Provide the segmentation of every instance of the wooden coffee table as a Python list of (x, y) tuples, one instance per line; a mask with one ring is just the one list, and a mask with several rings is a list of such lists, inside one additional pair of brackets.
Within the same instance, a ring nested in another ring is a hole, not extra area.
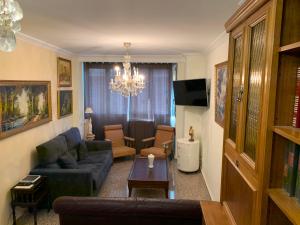
[(154, 162), (154, 166), (152, 169), (148, 168), (148, 159), (145, 157), (136, 157), (135, 159), (128, 178), (129, 197), (130, 197), (132, 192), (132, 188), (161, 188), (165, 190), (165, 195), (167, 199), (168, 197), (169, 186), (168, 169), (168, 163), (166, 159), (155, 159)]

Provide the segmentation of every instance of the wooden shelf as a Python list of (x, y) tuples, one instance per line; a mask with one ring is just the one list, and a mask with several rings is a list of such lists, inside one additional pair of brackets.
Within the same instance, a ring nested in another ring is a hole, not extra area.
[(300, 128), (296, 128), (289, 126), (274, 126), (273, 129), (274, 132), (279, 135), (299, 145), (300, 145)]
[(288, 53), (293, 53), (300, 54), (300, 42), (296, 42), (296, 43), (291, 44), (280, 47), (279, 52)]
[(269, 196), (272, 200), (280, 209), (292, 223), (296, 225), (300, 225), (300, 205), (297, 200), (296, 198), (290, 197), (288, 195), (283, 189), (270, 189), (269, 188), (268, 193)]

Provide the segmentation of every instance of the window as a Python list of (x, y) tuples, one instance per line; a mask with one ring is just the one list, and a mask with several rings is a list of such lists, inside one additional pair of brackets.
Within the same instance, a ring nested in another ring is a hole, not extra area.
[(124, 125), (124, 128), (128, 120), (148, 120), (155, 121), (156, 124), (170, 124), (174, 125), (175, 117), (175, 111), (174, 96), (172, 86), (172, 80), (177, 67), (173, 64), (135, 64), (131, 65), (139, 68), (139, 73), (145, 75), (145, 89), (138, 96), (126, 97), (121, 96), (119, 93), (111, 92), (109, 85), (110, 79), (114, 77), (115, 72), (113, 67), (117, 64), (109, 63), (84, 63), (85, 95), (85, 107), (92, 107), (94, 111), (93, 117), (95, 134), (100, 138), (103, 136), (103, 126), (107, 124), (113, 124), (120, 123)]

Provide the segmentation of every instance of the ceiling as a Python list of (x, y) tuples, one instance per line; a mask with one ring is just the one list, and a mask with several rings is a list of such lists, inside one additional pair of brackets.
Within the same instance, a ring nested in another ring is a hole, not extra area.
[(224, 30), (224, 23), (237, 8), (239, 0), (19, 0), (24, 12), (24, 18), (22, 21), (22, 33), (41, 40), (74, 53), (84, 55), (115, 55), (124, 54), (123, 42), (128, 41), (132, 42), (132, 46), (130, 50), (130, 54), (141, 55), (173, 55), (189, 53), (196, 53), (205, 50)]

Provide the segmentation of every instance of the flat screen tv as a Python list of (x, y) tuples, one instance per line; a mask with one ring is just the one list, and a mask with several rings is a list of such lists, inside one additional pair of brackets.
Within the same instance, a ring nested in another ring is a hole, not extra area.
[(201, 106), (205, 107), (209, 106), (209, 80), (207, 79), (195, 79), (193, 80), (187, 80), (173, 81), (174, 92), (175, 98), (175, 104), (177, 105), (190, 106)]

